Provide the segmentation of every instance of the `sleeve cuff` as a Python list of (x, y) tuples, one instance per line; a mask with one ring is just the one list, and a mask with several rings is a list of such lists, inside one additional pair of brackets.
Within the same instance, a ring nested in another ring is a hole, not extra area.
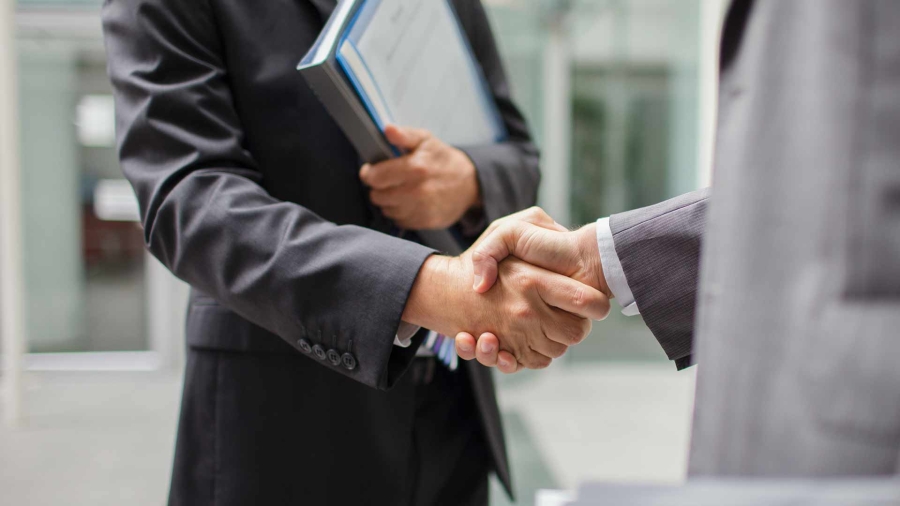
[(634, 316), (640, 314), (636, 301), (626, 279), (624, 271), (615, 248), (614, 241), (608, 217), (598, 220), (596, 229), (598, 245), (603, 272), (607, 285), (622, 309), (622, 313), (627, 316)]
[(419, 331), (421, 327), (401, 321), (397, 330), (394, 341), (394, 345), (403, 348), (407, 348), (411, 345), (413, 336)]

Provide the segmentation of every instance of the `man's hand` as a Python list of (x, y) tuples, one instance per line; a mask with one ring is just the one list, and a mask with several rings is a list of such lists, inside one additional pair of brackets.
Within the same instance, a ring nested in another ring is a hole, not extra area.
[(471, 255), (475, 277), (474, 290), (483, 294), (492, 287), (496, 279), (499, 263), (511, 255), (527, 262), (581, 281), (604, 292), (607, 296), (611, 296), (603, 275), (596, 235), (596, 225), (593, 223), (575, 231), (570, 231), (558, 224), (540, 208), (534, 207), (497, 220), (491, 224), (471, 249)]
[[(512, 255), (526, 262), (575, 279), (595, 288), (611, 299), (612, 295), (606, 284), (596, 239), (596, 225), (592, 224), (571, 232), (560, 226), (540, 208), (532, 208), (494, 222), (471, 249), (471, 256), (475, 278), (473, 289), (480, 293), (488, 293), (497, 278), (499, 265), (506, 257)], [(475, 339), (471, 333), (463, 332), (456, 337), (457, 354), (465, 360), (477, 359), (486, 366), (496, 366), (503, 372), (512, 373), (528, 365), (519, 363), (515, 356), (501, 350), (498, 334), (505, 341), (506, 337), (500, 333), (481, 333), (476, 347)], [(606, 318), (604, 314), (596, 319)]]
[(373, 165), (367, 164), (360, 169), (360, 178), (371, 190), (370, 199), (383, 213), (400, 227), (413, 230), (443, 229), (457, 223), (469, 209), (480, 206), (480, 190), (475, 166), (465, 153), (444, 143), (426, 131), (392, 126), (385, 127), (385, 135), (389, 142), (407, 153), (403, 156)]
[(539, 369), (548, 366), (554, 358), (561, 357), (568, 347), (582, 341), (591, 329), (591, 319), (601, 318), (609, 312), (609, 301), (602, 292), (572, 279), (512, 258), (500, 263), (494, 288), (488, 293), (480, 295), (471, 290), (474, 277), (470, 253), (458, 257), (431, 256), (424, 264), (414, 284), (403, 315), (403, 321), (452, 336), (466, 329), (479, 334), (489, 332), (503, 336), (504, 351), (524, 367)]

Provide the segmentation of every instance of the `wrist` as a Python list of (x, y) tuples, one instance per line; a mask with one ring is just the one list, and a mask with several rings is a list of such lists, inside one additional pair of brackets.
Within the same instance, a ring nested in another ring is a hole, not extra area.
[(452, 324), (458, 305), (456, 298), (461, 292), (458, 288), (461, 282), (463, 270), (462, 262), (459, 258), (440, 255), (431, 255), (422, 265), (411, 290), (402, 316), (402, 320), (411, 324), (449, 335), (455, 334), (456, 325)]
[(474, 163), (465, 152), (457, 148), (453, 148), (460, 160), (461, 166), (465, 175), (466, 185), (467, 190), (466, 192), (468, 205), (467, 209), (474, 209), (481, 208), (483, 205), (481, 190), (477, 170)]
[(596, 233), (597, 235), (596, 223), (591, 223), (576, 231), (578, 238), (578, 247), (585, 270), (594, 287), (606, 295), (610, 299), (614, 297), (607, 284), (603, 270)]

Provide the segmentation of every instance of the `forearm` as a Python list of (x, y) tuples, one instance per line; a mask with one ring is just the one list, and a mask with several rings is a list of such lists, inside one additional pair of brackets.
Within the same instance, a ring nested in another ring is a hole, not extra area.
[(423, 261), (432, 251), (422, 246), (357, 226), (336, 226), (300, 205), (275, 199), (263, 187), (263, 174), (251, 152), (246, 149), (241, 121), (235, 109), (214, 17), (206, 3), (139, 1), (105, 3), (103, 11), (104, 31), (115, 97), (121, 167), (137, 192), (148, 249), (173, 272), (247, 320), (276, 334), (300, 351), (300, 338), (313, 343), (332, 343), (355, 354), (360, 362), (353, 370), (335, 366), (336, 370), (370, 386), (385, 387), (392, 382), (393, 340), (408, 293)]
[(609, 219), (616, 251), (629, 286), (645, 322), (658, 340), (670, 359), (678, 360), (691, 354), (702, 239), (705, 229), (709, 190), (699, 190), (650, 207), (614, 215)]
[(304, 338), (314, 343), (336, 340), (342, 349), (352, 349), (361, 364), (351, 376), (373, 386), (386, 386), (391, 380), (383, 376), (391, 366), (391, 346), (407, 296), (421, 264), (433, 251), (419, 245), (356, 226), (336, 226), (295, 204), (276, 201), (247, 181), (230, 181), (231, 177), (206, 174), (203, 178), (214, 180), (217, 184), (201, 184), (189, 178), (178, 185), (147, 224), (150, 251), (176, 275), (214, 297), (220, 303), (252, 322), (277, 334), (289, 344), (299, 349), (299, 339)]

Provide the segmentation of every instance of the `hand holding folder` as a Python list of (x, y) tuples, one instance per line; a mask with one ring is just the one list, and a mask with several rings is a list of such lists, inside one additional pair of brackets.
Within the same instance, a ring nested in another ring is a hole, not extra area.
[(402, 128), (390, 125), (385, 130), (387, 141), (409, 153), (374, 165), (365, 164), (360, 172), (361, 179), (371, 190), (371, 201), (399, 226), (410, 230), (427, 230), (447, 228), (460, 220), (467, 210), (480, 205), (480, 194), (475, 166), (462, 151), (448, 145), (425, 130)]
[[(341, 0), (316, 42), (298, 66), (300, 72), (353, 144), (364, 162), (376, 163), (404, 154), (387, 142), (383, 131), (389, 123), (426, 130), (445, 144), (459, 146), (492, 144), (505, 139), (506, 132), (480, 70), (451, 6), (446, 0)], [(419, 232), (426, 243), (444, 252), (459, 253), (458, 243), (445, 231)], [(443, 220), (426, 219), (419, 222), (429, 227), (446, 225), (451, 215)], [(404, 214), (421, 218), (408, 210)]]

